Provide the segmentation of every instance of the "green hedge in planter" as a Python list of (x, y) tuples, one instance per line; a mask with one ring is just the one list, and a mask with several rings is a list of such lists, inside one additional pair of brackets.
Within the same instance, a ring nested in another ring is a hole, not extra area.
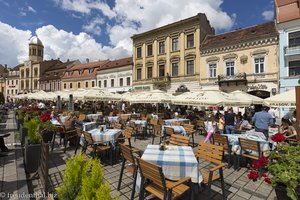
[(96, 159), (92, 159), (86, 160), (84, 155), (77, 155), (67, 161), (66, 165), (66, 169), (63, 176), (63, 186), (56, 188), (56, 190), (59, 199), (68, 200), (80, 199), (95, 200), (113, 200), (110, 194), (110, 185), (104, 181), (104, 173), (102, 168), (100, 164), (100, 160)]

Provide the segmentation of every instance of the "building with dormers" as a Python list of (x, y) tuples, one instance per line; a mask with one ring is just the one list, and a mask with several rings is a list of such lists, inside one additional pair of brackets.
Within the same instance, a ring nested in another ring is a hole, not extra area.
[(278, 36), (275, 24), (274, 22), (269, 22), (262, 24), (218, 35), (208, 35), (200, 46), (201, 53), (200, 70), (200, 82), (202, 89), (219, 89), (226, 92), (231, 92), (235, 90), (241, 90), (260, 97), (265, 98), (274, 95), (278, 92), (278, 63), (277, 54)]
[(89, 62), (87, 58), (87, 63), (83, 64), (76, 64), (70, 68), (65, 71), (63, 77), (62, 75), (61, 81), (62, 86), (61, 90), (71, 90), (84, 89), (88, 89), (92, 87), (96, 87), (97, 85), (96, 79), (97, 71), (100, 68), (104, 65), (110, 61), (108, 60), (99, 61)]
[(210, 25), (205, 14), (200, 13), (195, 16), (175, 22), (171, 24), (154, 29), (143, 33), (137, 34), (132, 36), (133, 44), (133, 70), (132, 74), (134, 90), (146, 90), (159, 89), (167, 91), (169, 93), (173, 93), (180, 89), (193, 90), (198, 90), (200, 87), (199, 83), (200, 75), (200, 44), (208, 34), (210, 35), (214, 35), (214, 30)]
[(35, 36), (30, 39), (29, 46), (29, 60), (25, 61), (24, 64), (19, 66), (19, 93), (21, 93), (36, 92), (40, 90), (39, 85), (39, 80), (41, 76), (46, 70), (59, 63), (61, 63), (61, 61), (57, 60), (52, 60), (44, 61), (43, 59), (44, 51), (44, 47), (41, 41), (38, 37)]
[(275, 0), (276, 9), (276, 19), (277, 27), (279, 34), (279, 55), (280, 81), (279, 85), (281, 93), (282, 92), (292, 89), (296, 86), (300, 86), (300, 15), (299, 0), (288, 0), (290, 1), (282, 0)]
[(132, 72), (133, 64), (132, 57), (127, 57), (129, 58), (124, 58), (112, 61), (110, 61), (98, 69), (97, 74), (97, 79), (98, 87), (106, 89), (111, 92), (123, 93), (124, 92), (130, 91), (132, 88)]
[(4, 65), (4, 66), (0, 64), (0, 92), (2, 92), (5, 98), (6, 92), (6, 78), (8, 73), (7, 66), (8, 65)]
[(6, 100), (11, 101), (13, 97), (19, 93), (19, 68), (24, 64), (20, 64), (15, 67), (9, 70), (7, 75), (6, 82)]
[(60, 91), (61, 89), (61, 79), (65, 72), (67, 70), (76, 64), (80, 64), (80, 61), (76, 60), (77, 61), (71, 61), (67, 60), (69, 61), (63, 63), (59, 63), (46, 70), (44, 74), (40, 77), (40, 89), (45, 91), (48, 92)]

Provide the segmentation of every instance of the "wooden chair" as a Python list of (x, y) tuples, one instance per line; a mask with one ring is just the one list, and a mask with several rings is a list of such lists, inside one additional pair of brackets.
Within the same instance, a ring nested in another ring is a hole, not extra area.
[(213, 134), (213, 144), (220, 146), (224, 147), (223, 148), (223, 159), (225, 156), (225, 152), (229, 153), (228, 154), (228, 167), (229, 169), (231, 165), (232, 147), (229, 143), (228, 138), (226, 135), (217, 134)]
[(162, 137), (163, 137), (162, 133), (162, 129), (161, 125), (157, 125), (159, 124), (153, 126), (153, 133), (152, 144), (154, 144), (154, 140), (157, 135), (160, 139), (160, 144), (162, 141)]
[(141, 136), (141, 139), (145, 139), (146, 133), (146, 127), (142, 126), (136, 126), (135, 131), (135, 142), (137, 137), (137, 136)]
[(165, 121), (161, 119), (158, 119), (158, 124), (161, 125), (165, 125)]
[(185, 136), (174, 134), (172, 134), (169, 140), (169, 145), (184, 146), (189, 146), (189, 142), (190, 138)]
[(118, 185), (117, 189), (118, 191), (120, 190), (122, 178), (125, 166), (126, 161), (127, 161), (131, 164), (127, 166), (128, 171), (129, 171), (133, 173), (133, 180), (134, 178), (133, 184), (131, 196), (131, 200), (135, 199), (134, 198), (136, 182), (138, 168), (137, 164), (135, 160), (135, 157), (131, 148), (123, 144), (119, 144), (122, 156), (122, 165), (120, 173)]
[[(97, 153), (100, 152), (104, 151), (107, 152), (112, 150), (111, 146), (107, 144), (99, 142), (94, 142), (93, 138), (92, 137), (91, 133), (84, 131), (83, 134), (84, 134), (85, 144), (85, 151), (88, 150), (91, 154), (92, 152), (93, 159)], [(110, 161), (112, 165), (112, 152), (110, 152)]]
[(174, 129), (170, 127), (164, 127), (165, 131), (164, 136), (165, 138), (174, 134), (175, 134), (174, 131)]
[(114, 129), (122, 129), (122, 125), (120, 124), (114, 124)]
[(194, 136), (195, 130), (194, 129), (194, 125), (190, 124), (183, 124), (183, 126), (187, 134), (192, 137), (192, 147), (196, 146), (195, 145), (194, 140)]
[(181, 126), (181, 123), (177, 121), (174, 121), (170, 123), (172, 124), (170, 125), (175, 126)]
[(204, 120), (197, 120), (197, 124), (196, 122), (197, 126), (196, 130), (198, 131), (198, 133), (202, 135), (206, 132)]
[[(263, 155), (263, 151), (261, 151), (260, 147), (260, 143), (257, 141), (244, 138), (239, 138), (239, 142), (241, 149), (241, 153), (239, 157), (238, 158), (237, 168), (239, 169), (240, 167), (240, 158), (242, 157), (249, 158), (255, 160), (260, 160)], [(261, 177), (262, 173), (262, 169), (260, 166), (259, 170), (259, 174)]]
[(189, 186), (183, 183), (188, 183), (189, 185), (191, 181), (191, 177), (186, 177), (180, 180), (176, 181), (172, 181), (165, 178), (161, 167), (149, 162), (139, 158), (137, 158), (137, 161), (141, 176), (142, 180), (141, 181), (141, 189), (139, 199), (141, 200), (145, 199), (144, 194), (145, 189), (148, 192), (152, 194), (159, 199), (164, 200), (171, 200), (176, 199), (181, 196), (185, 193), (189, 191), (190, 191), (190, 196), (192, 191)]
[(154, 126), (158, 124), (158, 119), (150, 119), (149, 124), (148, 122), (147, 128), (150, 134), (152, 134), (154, 137), (154, 131), (153, 133), (154, 129)]
[(132, 146), (131, 142), (132, 134), (133, 136), (133, 131), (134, 131), (132, 127), (126, 126), (125, 130), (124, 131), (117, 140), (118, 140), (118, 143), (124, 143), (126, 139), (128, 142), (129, 149), (130, 147), (133, 151), (134, 152), (141, 156), (141, 152), (142, 152), (141, 150), (136, 148)]
[(77, 139), (76, 144), (75, 155), (77, 152), (77, 150), (80, 145), (80, 140), (82, 135), (82, 131), (80, 127), (75, 127), (77, 135)]
[[(221, 183), (223, 198), (224, 200), (225, 198), (225, 191), (224, 182), (223, 171), (224, 163), (222, 163), (223, 147), (221, 146), (217, 146), (212, 144), (204, 143), (199, 143), (198, 148), (196, 154), (198, 161), (200, 164), (200, 160), (204, 160), (205, 162), (209, 162), (215, 166), (208, 168), (210, 169), (201, 169), (201, 173), (203, 178), (203, 183), (208, 186), (208, 198), (211, 198), (211, 185), (213, 181), (216, 181), (220, 179)], [(218, 169), (219, 171), (219, 175), (215, 174), (215, 173)]]

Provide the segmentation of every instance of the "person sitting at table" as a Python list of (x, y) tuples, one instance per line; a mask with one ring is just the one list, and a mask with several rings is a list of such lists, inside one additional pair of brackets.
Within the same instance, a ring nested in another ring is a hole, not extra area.
[(204, 141), (204, 143), (207, 143), (209, 140), (211, 144), (213, 143), (212, 140), (212, 135), (215, 133), (216, 129), (216, 123), (212, 121), (212, 118), (213, 117), (209, 116), (205, 124), (206, 129), (207, 133), (207, 135)]
[(282, 121), (282, 125), (280, 126), (280, 130), (279, 132), (283, 134), (286, 138), (287, 139), (296, 139), (297, 135), (297, 133), (295, 129), (292, 125), (289, 125), (286, 121)]
[(248, 118), (247, 116), (244, 116), (241, 121), (240, 123), (239, 130), (251, 130), (252, 129), (252, 125), (249, 123)]
[(75, 127), (75, 123), (77, 120), (77, 118), (74, 112), (70, 112), (66, 118), (64, 122), (64, 128), (67, 130), (73, 130)]

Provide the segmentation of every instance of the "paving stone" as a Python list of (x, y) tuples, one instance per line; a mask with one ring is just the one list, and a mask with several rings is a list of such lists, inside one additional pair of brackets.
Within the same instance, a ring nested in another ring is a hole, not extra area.
[(241, 190), (239, 190), (236, 194), (239, 196), (244, 197), (242, 198), (249, 199), (251, 196), (252, 195), (248, 193)]

